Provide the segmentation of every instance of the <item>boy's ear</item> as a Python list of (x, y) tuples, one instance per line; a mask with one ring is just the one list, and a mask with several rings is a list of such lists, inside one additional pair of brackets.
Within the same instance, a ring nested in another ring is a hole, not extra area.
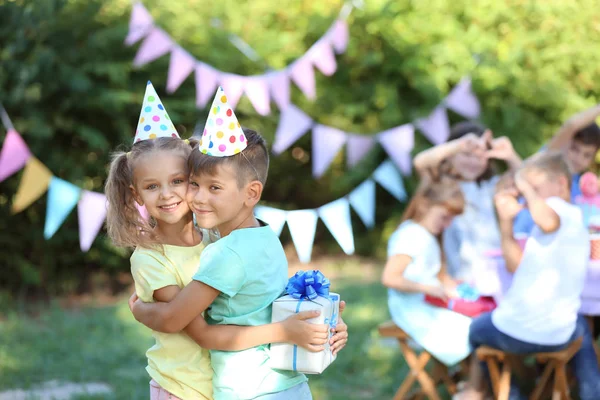
[(259, 202), (262, 195), (263, 185), (260, 181), (256, 180), (249, 183), (246, 188), (246, 200), (245, 202), (248, 207), (253, 207)]
[(129, 188), (131, 192), (132, 196), (136, 202), (139, 206), (143, 206), (144, 204), (141, 198), (133, 185), (130, 185)]

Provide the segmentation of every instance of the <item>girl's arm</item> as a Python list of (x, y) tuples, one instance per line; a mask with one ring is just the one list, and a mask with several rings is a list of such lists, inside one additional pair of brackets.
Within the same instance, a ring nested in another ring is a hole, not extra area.
[[(182, 330), (202, 348), (217, 350), (232, 351), (243, 350), (265, 344), (284, 342), (293, 343), (314, 352), (321, 351), (328, 338), (328, 325), (322, 324), (312, 324), (304, 321), (319, 315), (319, 311), (307, 311), (293, 315), (283, 322), (259, 326), (209, 325), (201, 315), (196, 316), (192, 322)], [(168, 286), (154, 292), (154, 300), (161, 302), (171, 302), (182, 290), (176, 286)]]
[(216, 298), (219, 293), (219, 291), (201, 282), (194, 280), (187, 285), (168, 302), (152, 303), (145, 303), (140, 300), (136, 300), (132, 306), (132, 312), (137, 321), (156, 331), (168, 333), (175, 333), (181, 331), (197, 317), (201, 315)]
[(405, 254), (397, 254), (389, 257), (384, 268), (382, 276), (382, 284), (386, 287), (409, 293), (421, 293), (441, 298), (446, 298), (446, 294), (444, 288), (430, 285), (426, 285), (406, 279), (404, 276), (404, 272), (412, 260), (412, 257)]
[(574, 115), (564, 123), (548, 144), (547, 149), (550, 150), (560, 150), (568, 145), (578, 131), (593, 123), (598, 116), (600, 116), (600, 104)]

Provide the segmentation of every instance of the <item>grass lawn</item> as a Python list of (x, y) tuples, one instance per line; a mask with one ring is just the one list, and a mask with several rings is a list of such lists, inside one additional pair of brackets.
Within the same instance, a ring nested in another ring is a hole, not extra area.
[[(153, 342), (149, 330), (136, 322), (131, 315), (126, 303), (126, 294), (116, 304), (107, 306), (89, 306), (66, 310), (54, 305), (45, 310), (36, 318), (26, 317), (14, 313), (7, 315), (0, 325), (0, 391), (15, 388), (25, 388), (54, 379), (75, 382), (103, 382), (113, 387), (116, 399), (148, 399), (148, 377), (144, 368), (146, 364), (145, 351)], [(380, 266), (350, 260), (328, 261), (319, 266), (332, 280), (332, 290), (341, 294), (348, 304), (344, 318), (350, 328), (350, 342), (337, 359), (322, 375), (310, 377), (310, 384), (315, 400), (370, 399), (390, 399), (407, 370), (396, 343), (380, 341), (375, 326), (389, 318), (385, 291), (379, 283)], [(85, 396), (78, 399), (91, 399), (99, 397)]]

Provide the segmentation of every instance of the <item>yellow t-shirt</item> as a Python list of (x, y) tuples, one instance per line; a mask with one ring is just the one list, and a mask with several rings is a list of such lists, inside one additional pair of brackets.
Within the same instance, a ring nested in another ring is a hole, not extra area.
[[(156, 342), (146, 353), (148, 360), (147, 372), (160, 386), (172, 394), (182, 399), (204, 399), (213, 400), (212, 380), (213, 374), (208, 350), (202, 348), (198, 345), (184, 333), (169, 334), (152, 331)], [(193, 247), (185, 247), (164, 245), (164, 255), (156, 250), (137, 248), (131, 256), (131, 269), (135, 284), (135, 290), (140, 299), (145, 302), (154, 302), (153, 295), (154, 291), (171, 285), (176, 285), (182, 288), (191, 281), (198, 268), (201, 253), (209, 241), (209, 235), (205, 233), (203, 242)]]

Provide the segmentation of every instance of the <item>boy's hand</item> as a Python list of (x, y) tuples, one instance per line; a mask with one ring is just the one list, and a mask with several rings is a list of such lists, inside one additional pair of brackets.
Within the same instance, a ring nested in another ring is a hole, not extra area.
[(342, 318), (342, 314), (344, 310), (346, 305), (345, 300), (340, 302), (339, 316), (338, 321), (336, 327), (331, 329), (334, 334), (330, 340), (331, 349), (334, 355), (344, 348), (347, 343), (348, 339), (348, 326), (344, 322)]
[(497, 211), (498, 217), (501, 221), (513, 221), (516, 216), (524, 207), (523, 205), (519, 203), (517, 199), (518, 193), (515, 189), (507, 189), (499, 191), (494, 197), (495, 205)]
[(285, 330), (288, 341), (312, 352), (319, 352), (324, 349), (324, 345), (327, 341), (329, 336), (328, 331), (329, 325), (325, 324), (311, 324), (305, 320), (318, 317), (320, 312), (315, 310), (300, 312), (289, 317), (281, 323)]
[(515, 177), (515, 183), (516, 187), (520, 193), (524, 196), (526, 200), (530, 200), (531, 198), (532, 197), (537, 195), (537, 192), (535, 190), (528, 181), (524, 178), (522, 173), (517, 173)]

